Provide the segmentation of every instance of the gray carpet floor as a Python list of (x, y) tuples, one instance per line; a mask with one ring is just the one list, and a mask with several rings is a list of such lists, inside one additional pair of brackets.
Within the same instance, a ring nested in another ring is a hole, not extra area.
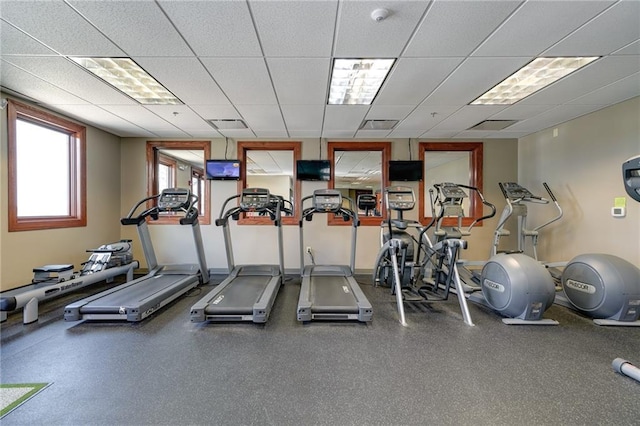
[(469, 306), (476, 327), (464, 325), (455, 295), (445, 302), (428, 305), (406, 304), (408, 328), (398, 324), (395, 300), (386, 289), (372, 287), (368, 276), (357, 277), (374, 307), (374, 319), (369, 325), (351, 322), (313, 322), (305, 325), (295, 321), (299, 282), (294, 276), (281, 289), (268, 324), (243, 323), (195, 324), (189, 321), (189, 308), (213, 286), (197, 288), (140, 323), (112, 322), (64, 322), (63, 306), (84, 296), (81, 292), (42, 304), (38, 323), (21, 325), (21, 313), (13, 313), (1, 327), (0, 370), (2, 383), (48, 382), (52, 385), (2, 419), (2, 425), (292, 425), (636, 425), (640, 424), (640, 384), (612, 371), (611, 360), (620, 356), (640, 366), (640, 327), (598, 327), (589, 319), (555, 305), (544, 316), (560, 321), (559, 327), (505, 326), (493, 312), (477, 305)]

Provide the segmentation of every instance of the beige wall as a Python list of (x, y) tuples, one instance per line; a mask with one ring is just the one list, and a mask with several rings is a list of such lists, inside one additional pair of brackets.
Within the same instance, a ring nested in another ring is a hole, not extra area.
[[(631, 157), (640, 154), (640, 97), (632, 99), (521, 139), (518, 144), (519, 170), (519, 181), (532, 191), (547, 196), (541, 184), (546, 181), (555, 194), (564, 212), (564, 218), (550, 226), (540, 236), (539, 251), (541, 260), (557, 261), (568, 260), (579, 254), (597, 252), (613, 254), (640, 266), (640, 205), (626, 194), (622, 181), (621, 164)], [(610, 211), (615, 198), (624, 196), (627, 200), (627, 216), (623, 218), (612, 218)], [(529, 223), (534, 226), (553, 214), (553, 208), (530, 209)], [(553, 136), (557, 128), (557, 136)]]
[(29, 283), (33, 277), (32, 268), (49, 264), (74, 264), (76, 270), (80, 268), (80, 264), (88, 259), (88, 254), (84, 251), (120, 239), (119, 217), (120, 213), (120, 166), (120, 138), (91, 127), (87, 127), (87, 209), (88, 221), (86, 227), (37, 231), (8, 232), (8, 222), (7, 199), (8, 195), (7, 176), (7, 109), (1, 111), (2, 145), (0, 151), (0, 192), (1, 196), (0, 209), (0, 289), (5, 290)]
[[(504, 204), (497, 183), (504, 180), (515, 180), (517, 176), (517, 140), (484, 140), (484, 194), (501, 209)], [(277, 236), (273, 226), (239, 226), (233, 221), (231, 227), (236, 264), (257, 263), (277, 263)], [(305, 223), (305, 246), (312, 246), (317, 263), (348, 263), (349, 254), (350, 228), (343, 226), (327, 226), (323, 217)], [(121, 214), (126, 214), (131, 207), (146, 194), (145, 157), (145, 138), (124, 138), (121, 145), (122, 173), (122, 201)], [(195, 255), (190, 232), (177, 225), (151, 225), (151, 233), (159, 263), (195, 262)], [(375, 226), (362, 226), (358, 231), (356, 266), (357, 270), (371, 270), (379, 247), (379, 228)], [(208, 266), (218, 271), (227, 268), (222, 232), (219, 228), (212, 224), (201, 226)], [(486, 260), (489, 254), (495, 219), (475, 230), (469, 241), (469, 248), (464, 254), (464, 258), (474, 260)], [(211, 181), (211, 194), (212, 222), (219, 213), (225, 199), (237, 193), (237, 183), (233, 181)], [(297, 226), (285, 226), (284, 233), (285, 265), (288, 270), (299, 268), (299, 235)], [(392, 158), (397, 159), (409, 159), (408, 139), (392, 140)], [(302, 140), (302, 156), (306, 159), (318, 159), (318, 139)], [(146, 267), (134, 227), (122, 227), (122, 237), (135, 239), (134, 249), (135, 257)], [(215, 138), (211, 143), (212, 158), (224, 158), (225, 140)], [(315, 189), (326, 188), (327, 182), (302, 182), (302, 197), (311, 194)], [(237, 156), (234, 142), (230, 141), (227, 155), (230, 159)], [(412, 145), (412, 158), (418, 158), (418, 145), (415, 141)], [(326, 141), (322, 143), (322, 157), (326, 157)], [(413, 217), (418, 217), (416, 208)], [(414, 187), (417, 194), (417, 182)]]

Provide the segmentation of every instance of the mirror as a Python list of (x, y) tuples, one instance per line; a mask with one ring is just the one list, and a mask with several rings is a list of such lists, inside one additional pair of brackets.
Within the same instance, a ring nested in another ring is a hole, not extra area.
[[(147, 150), (148, 195), (159, 194), (164, 188), (175, 187), (191, 188), (192, 193), (198, 196), (198, 208), (201, 224), (210, 224), (210, 218), (210, 182), (205, 178), (204, 167), (205, 159), (210, 158), (210, 143), (206, 141), (147, 141)], [(161, 214), (159, 219), (151, 223), (167, 223), (176, 224), (182, 215), (168, 212)]]
[[(343, 196), (351, 198), (355, 204), (350, 208), (357, 209), (361, 225), (380, 225), (380, 218), (384, 216), (384, 206), (382, 200), (382, 190), (388, 184), (386, 171), (391, 149), (390, 142), (366, 143), (328, 142), (329, 156), (333, 165), (329, 187), (340, 190)], [(366, 196), (375, 203), (358, 206), (358, 199), (360, 195)], [(329, 217), (329, 224), (344, 224), (342, 217), (337, 218)], [(349, 207), (349, 202), (345, 200), (345, 206)]]
[[(241, 163), (241, 177), (238, 191), (248, 187), (268, 188), (271, 194), (281, 196), (286, 202), (284, 206), (288, 211), (283, 211), (282, 224), (297, 224), (297, 204), (301, 188), (300, 183), (295, 176), (295, 165), (301, 154), (301, 142), (249, 142), (239, 141), (237, 146), (238, 158)], [(243, 214), (239, 221), (242, 224), (272, 224), (268, 217), (264, 217), (261, 213), (254, 212)]]
[[(419, 205), (420, 220), (424, 225), (431, 221), (431, 207), (429, 193), (429, 189), (433, 188), (433, 184), (447, 182), (470, 185), (477, 188), (482, 192), (482, 181), (483, 143), (468, 143), (462, 142), (460, 143), (420, 143), (419, 148), (420, 159), (424, 165), (424, 178), (419, 184), (419, 192), (422, 199)], [(465, 216), (462, 222), (463, 226), (469, 226), (473, 220), (483, 214), (481, 202), (475, 191), (464, 190), (470, 196), (462, 203)], [(444, 219), (443, 226), (454, 226), (458, 223), (455, 218)], [(482, 226), (481, 222), (476, 226)]]

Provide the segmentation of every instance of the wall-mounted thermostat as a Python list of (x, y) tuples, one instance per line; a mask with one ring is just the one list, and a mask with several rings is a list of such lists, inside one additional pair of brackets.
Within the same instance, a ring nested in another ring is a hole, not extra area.
[(612, 207), (611, 209), (611, 213), (613, 217), (625, 217), (626, 215), (626, 208), (624, 207)]

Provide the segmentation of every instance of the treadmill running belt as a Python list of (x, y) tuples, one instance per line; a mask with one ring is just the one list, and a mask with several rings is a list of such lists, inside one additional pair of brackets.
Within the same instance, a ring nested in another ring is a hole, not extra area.
[(357, 304), (350, 285), (345, 277), (331, 276), (311, 276), (311, 302), (315, 309), (319, 306), (338, 307), (349, 308), (357, 310)]
[(251, 314), (253, 311), (253, 306), (260, 298), (269, 283), (273, 278), (272, 276), (262, 275), (264, 276), (238, 276), (220, 293), (215, 296), (209, 303), (205, 309), (205, 314)]
[(121, 306), (134, 306), (155, 295), (169, 290), (173, 293), (175, 290), (191, 284), (195, 276), (185, 276), (183, 280), (176, 282), (177, 275), (160, 275), (143, 279), (135, 284), (104, 296), (88, 303), (81, 307), (81, 312), (85, 314), (95, 314), (108, 313), (113, 311), (117, 312)]

